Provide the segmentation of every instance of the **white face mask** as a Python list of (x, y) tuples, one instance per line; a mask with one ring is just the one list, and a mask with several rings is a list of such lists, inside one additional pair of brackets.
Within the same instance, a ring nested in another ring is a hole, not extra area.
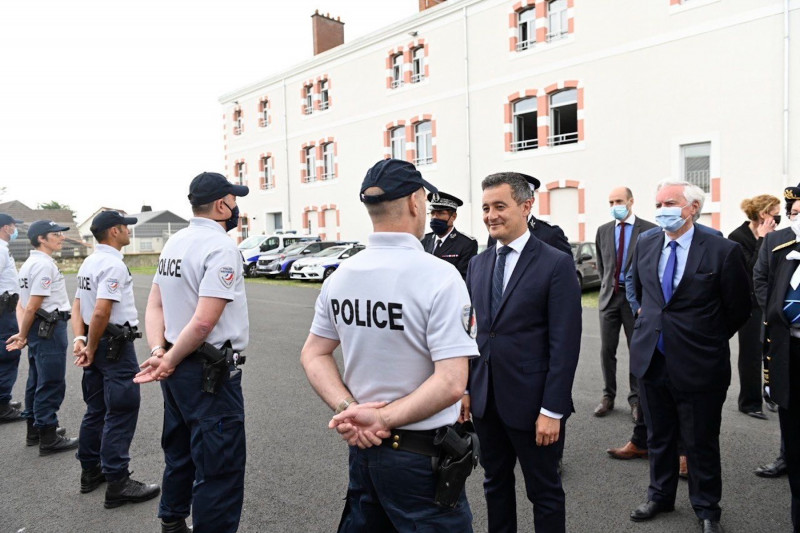
[(790, 226), (792, 230), (799, 239), (800, 237), (800, 215), (797, 215), (794, 220), (790, 220)]

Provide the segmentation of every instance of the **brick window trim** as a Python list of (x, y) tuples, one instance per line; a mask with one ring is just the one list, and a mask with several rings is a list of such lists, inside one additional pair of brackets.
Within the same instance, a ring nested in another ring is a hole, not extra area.
[(243, 185), (248, 185), (247, 174), (247, 164), (245, 159), (241, 158), (234, 161), (233, 166), (233, 170), (235, 181), (238, 185), (239, 180), (242, 176), (240, 174), (240, 166), (243, 170), (243, 174), (244, 174), (242, 182)]
[[(403, 47), (403, 45), (390, 49), (387, 54), (385, 62), (386, 66), (386, 88), (391, 90), (423, 81), (428, 79), (430, 75), (429, 64), (429, 43), (423, 38), (418, 38), (413, 40)], [(415, 50), (421, 48), (424, 50), (424, 67), (422, 79), (415, 82), (412, 81), (413, 73), (413, 55)], [(402, 76), (399, 84), (394, 84), (393, 71), (393, 58), (401, 53), (403, 58), (402, 67)]]
[(383, 134), (384, 142), (384, 159), (390, 159), (392, 155), (391, 150), (391, 131), (399, 127), (403, 127), (405, 131), (405, 137), (406, 147), (405, 160), (412, 163), (417, 159), (416, 146), (415, 129), (418, 124), (424, 122), (431, 122), (432, 152), (432, 160), (431, 164), (435, 164), (438, 160), (438, 155), (436, 139), (437, 137), (437, 126), (435, 117), (431, 114), (422, 114), (414, 117), (407, 121), (403, 120), (394, 121), (386, 124)]
[[(300, 160), (301, 164), (300, 171), (300, 182), (304, 184), (325, 181), (330, 181), (338, 178), (339, 174), (338, 163), (338, 144), (333, 137), (329, 137), (301, 144), (300, 155)], [(334, 166), (333, 177), (326, 179), (324, 177), (324, 146), (328, 144), (333, 144), (334, 156)], [(309, 181), (306, 166), (306, 152), (309, 148), (313, 148), (315, 157), (314, 180)]]
[[(327, 230), (331, 233), (335, 232), (335, 240), (341, 240), (341, 213), (339, 207), (335, 204), (327, 204), (319, 206), (309, 205), (304, 207), (302, 220), (303, 228), (309, 228), (309, 223), (310, 217), (316, 215), (317, 219), (318, 235), (322, 241), (332, 238)], [(335, 211), (336, 215), (336, 226), (332, 228), (327, 228), (325, 218), (326, 212), (331, 210)]]
[(550, 197), (551, 191), (559, 189), (573, 188), (577, 189), (578, 195), (578, 211), (577, 215), (578, 223), (578, 241), (586, 241), (586, 236), (585, 185), (582, 181), (565, 179), (547, 183), (539, 190), (538, 194), (539, 214), (543, 220), (549, 220), (551, 214)]
[[(315, 78), (311, 78), (302, 83), (301, 90), (301, 115), (306, 116), (323, 111), (321, 107), (321, 82), (327, 82), (328, 98), (328, 109), (332, 108), (333, 102), (331, 95), (332, 83), (328, 74), (323, 74)], [(310, 87), (312, 98), (312, 108), (309, 112), (307, 105), (307, 91)]]
[(584, 102), (584, 88), (581, 80), (565, 80), (549, 85), (542, 89), (526, 89), (515, 92), (507, 97), (507, 101), (504, 105), (504, 152), (513, 152), (512, 145), (514, 141), (513, 107), (520, 100), (533, 97), (537, 97), (537, 129), (538, 149), (549, 146), (548, 138), (550, 133), (549, 114), (549, 96), (565, 89), (577, 89), (578, 142), (584, 141), (584, 120), (583, 116)]
[[(520, 13), (529, 9), (535, 9), (535, 45), (539, 45), (547, 42), (547, 0), (520, 0), (513, 4), (512, 10), (509, 14), (509, 51), (513, 53), (517, 53), (518, 35), (518, 17)], [(567, 0), (568, 22), (568, 35), (574, 34), (574, 4), (575, 0)]]
[[(271, 151), (259, 154), (259, 190), (273, 190), (276, 188), (276, 184), (274, 164), (274, 159)], [(264, 174), (265, 169), (264, 162), (267, 158), (269, 166), (271, 179), (271, 187), (267, 186), (266, 178)]]
[(243, 114), (241, 106), (238, 105), (234, 107), (232, 115), (233, 127), (233, 135), (240, 135), (243, 133), (244, 129)]
[[(269, 97), (265, 96), (259, 99), (258, 112), (259, 117), (258, 122), (259, 127), (267, 127), (272, 121), (270, 112), (271, 106), (271, 101)], [(266, 109), (267, 113), (267, 121), (264, 120), (263, 114)]]

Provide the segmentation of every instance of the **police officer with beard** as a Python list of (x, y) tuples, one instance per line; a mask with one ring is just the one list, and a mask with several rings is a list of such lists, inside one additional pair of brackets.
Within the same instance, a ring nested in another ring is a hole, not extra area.
[(470, 259), (476, 255), (478, 247), (477, 242), (474, 238), (459, 232), (455, 229), (454, 224), (457, 217), (456, 209), (463, 205), (463, 201), (450, 194), (439, 192), (437, 199), (431, 192), (426, 196), (430, 204), (430, 226), (432, 230), (423, 237), (422, 242), (424, 250), (454, 265), (465, 280)]

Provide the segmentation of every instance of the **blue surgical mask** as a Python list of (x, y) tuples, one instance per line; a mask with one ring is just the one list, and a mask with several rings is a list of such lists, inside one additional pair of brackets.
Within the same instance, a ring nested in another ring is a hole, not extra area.
[(14, 231), (10, 236), (10, 240), (12, 241), (18, 238), (18, 228), (15, 227)]
[(611, 214), (613, 218), (620, 221), (625, 219), (629, 216), (629, 211), (626, 205), (615, 205), (611, 207)]
[(441, 237), (447, 233), (448, 229), (448, 225), (447, 221), (436, 218), (431, 218), (429, 225), (431, 229), (436, 235)]
[(681, 217), (681, 212), (684, 207), (664, 207), (657, 209), (655, 217), (657, 224), (667, 232), (675, 232), (681, 228), (687, 220)]

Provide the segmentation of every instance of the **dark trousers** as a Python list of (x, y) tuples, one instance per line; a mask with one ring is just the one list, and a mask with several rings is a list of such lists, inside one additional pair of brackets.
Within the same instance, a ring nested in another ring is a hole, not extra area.
[(679, 440), (684, 442), (689, 466), (689, 499), (698, 518), (719, 521), (721, 513), (719, 505), (722, 488), (719, 440), (722, 407), (726, 396), (726, 388), (700, 392), (678, 391), (672, 384), (667, 373), (664, 356), (656, 350), (648, 370), (641, 380), (640, 396), (648, 430), (648, 443), (650, 470), (650, 484), (648, 490), (648, 500), (666, 504), (674, 504), (679, 479), (678, 472)]
[(792, 338), (790, 348), (790, 400), (789, 409), (779, 408), (779, 416), (782, 439), (782, 450), (786, 459), (791, 495), (791, 510), (794, 533), (800, 533), (800, 342)]
[(13, 335), (17, 334), (18, 330), (16, 316), (13, 311), (0, 311), (0, 405), (9, 403), (12, 398), (12, 388), (16, 381), (18, 373), (18, 367), (21, 353), (20, 349), (11, 351), (6, 350), (6, 340)]
[(760, 340), (762, 316), (760, 308), (755, 306), (751, 316), (738, 332), (739, 349), (738, 368), (740, 383), (740, 392), (738, 398), (738, 407), (740, 411), (745, 412), (762, 411), (762, 345)]
[(133, 343), (127, 342), (117, 361), (107, 361), (108, 339), (102, 339), (99, 344), (93, 364), (84, 370), (82, 382), (83, 397), (87, 408), (80, 427), (78, 451), (76, 455), (84, 468), (90, 468), (99, 462), (106, 477), (109, 481), (119, 480), (127, 475), (130, 460), (129, 449), (136, 427), (140, 403), (140, 386), (132, 381), (139, 369)]
[(435, 481), (431, 458), (420, 454), (379, 446), (361, 450), (356, 447), (349, 447), (349, 482), (345, 507), (338, 529), (338, 533), (382, 533), (424, 531), (433, 533), (472, 532), (472, 513), (463, 490), (455, 508), (442, 507), (434, 503)]
[(36, 427), (41, 428), (58, 425), (57, 413), (63, 401), (65, 393), (66, 352), (67, 348), (66, 320), (59, 320), (55, 326), (54, 333), (50, 339), (39, 338), (37, 334), (40, 319), (35, 319), (28, 335), (28, 351), (29, 371), (26, 389), (23, 417), (33, 419)]
[(194, 359), (184, 359), (168, 379), (161, 382), (164, 404), (164, 420), (161, 443), (166, 458), (158, 516), (168, 522), (185, 518), (191, 513), (195, 533), (219, 533), (234, 532), (238, 529), (243, 501), (246, 451), (243, 396), (241, 385), (241, 370), (231, 370), (231, 376), (216, 394), (201, 392), (202, 363)]
[[(516, 494), (514, 469), (518, 459), (525, 481), (527, 497), (533, 505), (534, 528), (537, 533), (565, 533), (565, 496), (557, 469), (560, 447), (556, 444), (548, 446), (536, 446), (536, 431), (523, 431), (512, 428), (503, 423), (499, 415), (490, 389), (484, 418), (475, 418), (474, 423), (481, 445), (481, 464), (485, 471), (484, 490), (487, 503), (488, 529), (490, 533), (513, 533), (517, 531)], [(562, 419), (562, 432), (565, 423)]]
[[(616, 372), (617, 366), (617, 360), (616, 355), (619, 342), (620, 327), (624, 329), (627, 344), (630, 348), (630, 341), (633, 333), (634, 317), (625, 295), (624, 284), (619, 291), (613, 295), (607, 307), (599, 312), (601, 339), (601, 367), (604, 381), (603, 396), (608, 398), (615, 399), (617, 390)], [(628, 403), (633, 404), (638, 398), (638, 379), (628, 371), (629, 387)]]

